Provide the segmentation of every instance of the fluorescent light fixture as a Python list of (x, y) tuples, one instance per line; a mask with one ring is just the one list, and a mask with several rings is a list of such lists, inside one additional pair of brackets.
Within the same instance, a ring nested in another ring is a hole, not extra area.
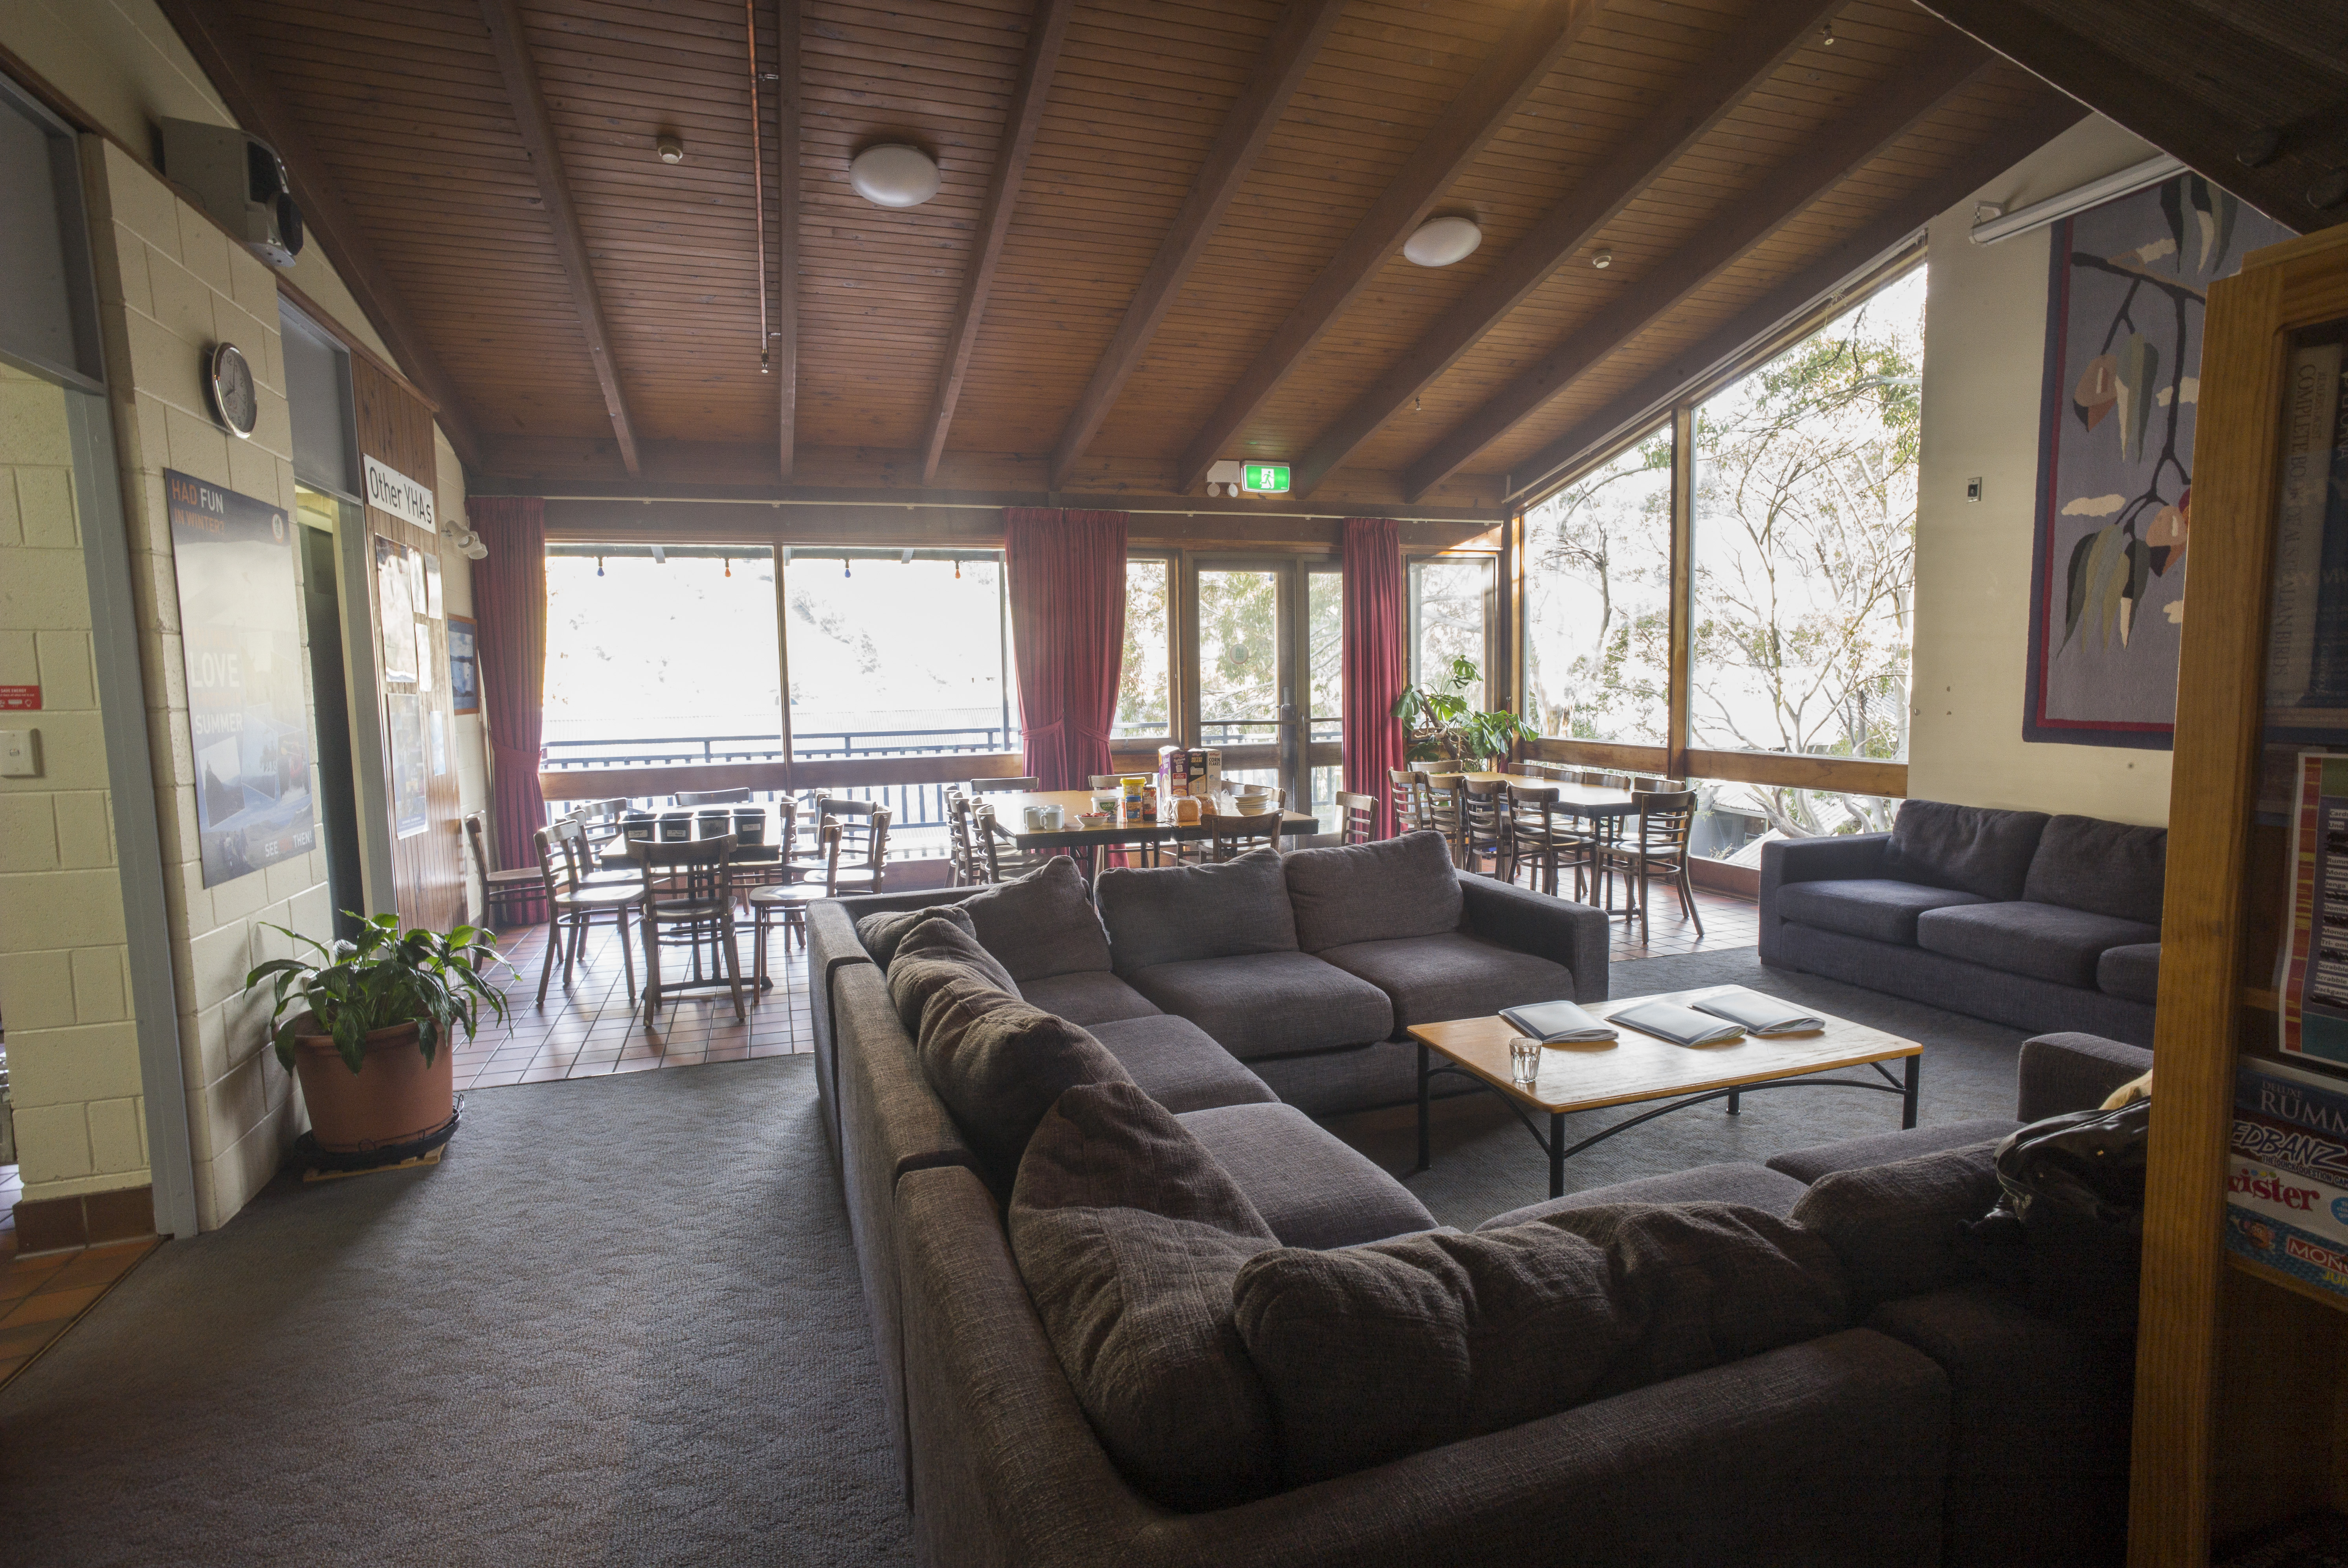
[(1990, 244), (2049, 224), (2102, 203), (2143, 190), (2184, 171), (2186, 166), (2175, 157), (2161, 155), (2014, 211), (1997, 215), (1972, 226), (1970, 236), (1976, 244)]
[(936, 195), (942, 179), (936, 162), (920, 149), (900, 144), (880, 144), (864, 149), (850, 164), (850, 181), (858, 193), (877, 206), (893, 209), (910, 208), (924, 203)]
[(1406, 260), (1424, 267), (1440, 267), (1453, 264), (1469, 255), (1481, 244), (1480, 228), (1470, 219), (1455, 215), (1431, 219), (1413, 233), (1402, 247)]

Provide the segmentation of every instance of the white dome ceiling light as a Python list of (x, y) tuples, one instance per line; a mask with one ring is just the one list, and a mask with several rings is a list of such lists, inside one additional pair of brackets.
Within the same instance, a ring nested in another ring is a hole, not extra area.
[(941, 176), (936, 161), (920, 149), (900, 144), (880, 144), (864, 149), (850, 164), (850, 181), (860, 195), (879, 207), (896, 209), (916, 207), (932, 199), (940, 189)]
[(1441, 267), (1457, 263), (1479, 248), (1482, 231), (1473, 220), (1457, 215), (1431, 219), (1414, 232), (1404, 244), (1404, 254), (1408, 261), (1424, 267)]

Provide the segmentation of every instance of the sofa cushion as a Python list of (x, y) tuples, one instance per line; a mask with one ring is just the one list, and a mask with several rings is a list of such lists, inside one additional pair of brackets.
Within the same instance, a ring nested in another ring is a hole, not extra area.
[(1569, 968), (1548, 958), (1516, 950), (1464, 932), (1447, 931), (1440, 934), (1352, 943), (1325, 948), (1313, 955), (1381, 989), (1392, 1003), (1396, 1031), (1410, 1025), (1493, 1014), (1503, 1007), (1574, 998), (1576, 979)]
[(1881, 1302), (1972, 1282), (1981, 1272), (1961, 1243), (1962, 1224), (1982, 1218), (1997, 1202), (2001, 1190), (1993, 1160), (1996, 1143), (1982, 1143), (1886, 1163), (1830, 1173), (1815, 1181), (1794, 1208), (1792, 1220), (1823, 1237), (1840, 1261), (1855, 1312), (1862, 1316)]
[(2096, 960), (2096, 985), (2103, 992), (2149, 1004), (2157, 1003), (2160, 943), (2157, 941), (2125, 945), (2107, 948)]
[(1290, 1105), (1254, 1102), (1192, 1112), (1179, 1118), (1218, 1161), (1285, 1246), (1316, 1248), (1345, 1246), (1435, 1228), (1437, 1223), (1418, 1199), (1385, 1172)]
[(1532, 1225), (1497, 1234), (1422, 1235), (1337, 1251), (1283, 1249), (1260, 1253), (1241, 1268), (1234, 1285), (1235, 1322), (1276, 1411), (1284, 1485), (1302, 1486), (1565, 1409), (1583, 1401), (1639, 1331), (1638, 1319), (1618, 1293), (1606, 1250), (1561, 1229)]
[(1880, 879), (1851, 879), (1787, 884), (1777, 889), (1775, 908), (1780, 917), (1872, 940), (1906, 946), (1915, 946), (1917, 917), (1927, 910), (1989, 902), (1978, 895), (1922, 884)]
[(1300, 948), (1310, 954), (1349, 944), (1422, 937), (1457, 931), (1462, 920), (1462, 894), (1448, 843), (1440, 832), (1423, 830), (1370, 843), (1307, 849), (1285, 856), (1283, 868)]
[(969, 980), (1016, 999), (1020, 994), (1016, 982), (969, 932), (951, 921), (933, 920), (918, 923), (901, 937), (888, 971), (889, 994), (909, 1032), (919, 1030), (923, 1009), (932, 991), (956, 979)]
[(1164, 964), (1128, 974), (1135, 989), (1165, 1011), (1189, 1018), (1242, 1061), (1261, 1056), (1366, 1043), (1385, 1039), (1393, 1028), (1392, 1007), (1384, 990), (1310, 955), (1291, 951), (1207, 958)]
[(1100, 873), (1096, 892), (1100, 914), (1109, 934), (1115, 971), (1123, 976), (1169, 962), (1297, 950), (1296, 932), (1278, 851), (1267, 845), (1219, 864), (1149, 868), (1110, 868)]
[(1132, 1084), (1096, 1084), (1068, 1090), (1040, 1123), (1021, 1163), (1006, 1215), (1014, 1257), (1070, 1386), (1106, 1449), (1135, 1487), (1166, 1506), (1193, 1510), (1222, 1506), (1269, 1492), (1277, 1483), (1277, 1442), (1271, 1405), (1233, 1321), (1232, 1286), (1243, 1263), (1278, 1242), (1242, 1193), (1182, 1123)]
[(926, 1012), (917, 1047), (923, 1072), (972, 1147), (999, 1183), (1006, 1187), (1035, 1128), (1065, 1091), (1076, 1085), (1133, 1081), (1114, 1055), (1081, 1028), (1024, 1002), (1008, 1002), (963, 1022), (941, 1019), (952, 990), (939, 991)]
[(938, 904), (904, 911), (889, 911), (864, 917), (854, 924), (859, 937), (875, 964), (886, 970), (903, 938), (921, 923), (935, 919), (948, 920), (975, 937), (975, 928), (967, 911), (958, 904)]
[(1022, 995), (1040, 1007), (1084, 1026), (1158, 1015), (1160, 1009), (1125, 981), (1107, 971), (1078, 971), (1021, 982)]
[(1476, 1227), (1479, 1232), (1537, 1221), (1565, 1211), (1631, 1203), (1667, 1204), (1702, 1202), (1731, 1203), (1752, 1207), (1782, 1217), (1790, 1214), (1807, 1188), (1801, 1183), (1762, 1165), (1744, 1161), (1712, 1164), (1628, 1181), (1544, 1201), (1496, 1215)]
[(1768, 1169), (1785, 1174), (1806, 1185), (1835, 1172), (1891, 1163), (1952, 1149), (2001, 1140), (2023, 1124), (2019, 1120), (2003, 1118), (1978, 1118), (1945, 1124), (1877, 1133), (1783, 1153), (1767, 1159)]
[(1277, 1102), (1277, 1097), (1266, 1084), (1189, 1020), (1153, 1011), (1150, 1015), (1091, 1025), (1087, 1031), (1119, 1061), (1137, 1084), (1161, 1106), (1178, 1113), (1221, 1106)]
[(1892, 879), (1969, 891), (1993, 901), (2019, 899), (2047, 816), (2043, 813), (1969, 807), (1912, 799), (1902, 802), (1884, 856), (1885, 875)]
[(2112, 948), (2157, 941), (2158, 927), (2053, 905), (2017, 901), (1930, 910), (1918, 917), (1918, 946), (1993, 968), (2080, 988), (2094, 989), (2100, 955)]
[(2052, 817), (2042, 835), (2021, 894), (2026, 899), (2157, 925), (2162, 916), (2167, 828), (2132, 825), (2067, 814)]
[(981, 945), (1001, 961), (1008, 973), (1020, 981), (1076, 972), (1107, 971), (1110, 967), (1108, 938), (1094, 907), (1083, 876), (1071, 858), (1055, 856), (1026, 876), (992, 887), (963, 901)]

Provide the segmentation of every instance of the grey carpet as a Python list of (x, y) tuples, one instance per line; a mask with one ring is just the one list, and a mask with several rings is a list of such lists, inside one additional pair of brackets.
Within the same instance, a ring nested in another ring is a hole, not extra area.
[[(2013, 1115), (2018, 1048), (2028, 1033), (1806, 974), (1762, 967), (1753, 948), (1613, 963), (1610, 993), (1620, 998), (1716, 984), (1740, 984), (1924, 1043), (1919, 1124)], [(1782, 1151), (1898, 1129), (1900, 1102), (1893, 1095), (1852, 1089), (1807, 1088), (1746, 1094), (1739, 1115), (1730, 1118), (1718, 1102), (1677, 1112), (1612, 1138), (1566, 1162), (1565, 1190), (1572, 1192), (1722, 1161), (1763, 1161)], [(1478, 1093), (1437, 1102), (1432, 1114), (1430, 1170), (1406, 1174), (1416, 1159), (1416, 1109), (1392, 1108), (1329, 1119), (1330, 1129), (1408, 1184), (1440, 1222), (1464, 1227), (1548, 1196), (1546, 1157), (1497, 1094)], [(1568, 1144), (1650, 1107), (1632, 1105), (1567, 1117)]]
[(163, 1246), (0, 1396), (0, 1559), (18, 1568), (60, 1564), (882, 1564), (911, 1561), (842, 1205), (815, 1111), (811, 1058), (800, 1056), (478, 1091), (442, 1167), (306, 1186), (280, 1181), (220, 1232)]

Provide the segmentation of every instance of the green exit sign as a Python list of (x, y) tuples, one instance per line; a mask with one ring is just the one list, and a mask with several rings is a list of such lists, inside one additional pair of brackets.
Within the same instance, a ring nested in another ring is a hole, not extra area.
[(1291, 487), (1291, 471), (1288, 464), (1246, 463), (1242, 465), (1241, 487), (1244, 491), (1260, 494), (1286, 494)]

